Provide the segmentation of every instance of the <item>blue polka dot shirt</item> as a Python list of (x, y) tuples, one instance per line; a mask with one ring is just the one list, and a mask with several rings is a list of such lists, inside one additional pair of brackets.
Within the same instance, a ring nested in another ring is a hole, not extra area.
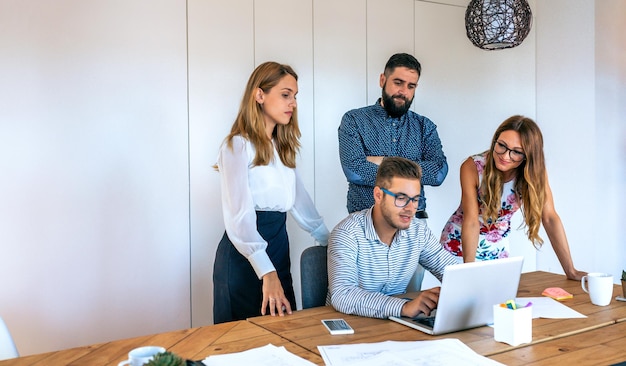
[(345, 112), (338, 130), (339, 150), (342, 168), (349, 184), (347, 196), (347, 208), (350, 213), (368, 208), (374, 204), (373, 195), (373, 189), (378, 165), (367, 161), (366, 156), (400, 156), (417, 162), (422, 167), (422, 190), (418, 210), (426, 210), (426, 201), (423, 185), (438, 186), (442, 184), (448, 172), (448, 167), (436, 126), (431, 120), (410, 110), (398, 119), (390, 117), (380, 103), (380, 99), (373, 105)]

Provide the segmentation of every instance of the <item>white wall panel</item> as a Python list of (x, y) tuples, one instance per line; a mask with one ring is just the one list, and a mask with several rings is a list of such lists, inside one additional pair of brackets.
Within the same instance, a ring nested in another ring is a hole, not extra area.
[(415, 36), (415, 0), (367, 0), (367, 7), (367, 88), (367, 104), (360, 106), (371, 105), (381, 96), (381, 89), (379, 81), (380, 74), (384, 72), (384, 67), (390, 56), (396, 53), (403, 52), (416, 56), (414, 44)]
[(241, 0), (225, 2), (190, 0), (188, 13), (189, 33), (189, 91), (190, 171), (191, 240), (192, 324), (198, 326), (213, 323), (213, 288), (212, 275), (216, 248), (224, 232), (224, 225), (221, 202), (220, 174), (213, 169), (221, 143), (229, 132), (237, 113), (248, 78), (256, 66), (254, 59), (253, 0)]
[(2, 250), (0, 269), (0, 314), (6, 320), (22, 355), (181, 328), (189, 325), (189, 255), (185, 14), (184, 3), (141, 1), (117, 1), (0, 1), (0, 165), (1, 169), (0, 240)]
[[(602, 269), (613, 274), (616, 283), (619, 283), (622, 271), (626, 269), (626, 247), (623, 242), (623, 229), (626, 225), (626, 218), (622, 215), (609, 215), (626, 206), (626, 170), (626, 111), (626, 40), (626, 2), (622, 0), (595, 1), (595, 43), (596, 57), (595, 61), (596, 79), (596, 138), (595, 145), (597, 161), (602, 162), (596, 165), (597, 184), (595, 191), (595, 217), (599, 218), (602, 235), (595, 235), (592, 245), (599, 245), (612, 255), (607, 256), (602, 253), (595, 254), (593, 268)], [(584, 247), (590, 247), (587, 242)]]
[(347, 216), (346, 202), (347, 184), (339, 159), (337, 130), (344, 112), (367, 105), (367, 96), (366, 9), (361, 0), (337, 1), (327, 0), (314, 1), (314, 59), (315, 71), (314, 75), (315, 125), (315, 188), (317, 200), (317, 206), (330, 230), (341, 220)]
[[(597, 231), (589, 229), (594, 219), (604, 216), (603, 208), (595, 212), (595, 198), (587, 196), (596, 190), (596, 184), (602, 185), (593, 173), (599, 158), (594, 148), (587, 148), (596, 138), (595, 76), (594, 1), (582, 0), (573, 1), (557, 0), (546, 2), (537, 0), (536, 28), (541, 36), (537, 38), (537, 120), (542, 129), (547, 168), (556, 208), (564, 224), (575, 265), (582, 270), (593, 271), (601, 269), (593, 260), (598, 238)], [(555, 272), (562, 273), (561, 267), (551, 248), (548, 244), (541, 252), (538, 258), (538, 268)]]

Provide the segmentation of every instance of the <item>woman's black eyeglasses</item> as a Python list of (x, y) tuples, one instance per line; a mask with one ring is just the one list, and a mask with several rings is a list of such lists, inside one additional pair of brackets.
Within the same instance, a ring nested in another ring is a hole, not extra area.
[(508, 152), (509, 154), (509, 158), (514, 162), (519, 162), (523, 161), (526, 157), (524, 153), (513, 149), (507, 148), (509, 147), (499, 141), (496, 141), (495, 145), (494, 146), (494, 150), (497, 154), (502, 155)]

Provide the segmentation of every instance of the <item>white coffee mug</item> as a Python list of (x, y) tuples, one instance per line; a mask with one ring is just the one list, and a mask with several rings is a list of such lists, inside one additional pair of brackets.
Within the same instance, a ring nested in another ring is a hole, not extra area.
[(609, 305), (613, 294), (613, 279), (612, 275), (605, 273), (588, 273), (587, 275), (582, 277), (581, 282), (582, 289), (587, 293), (589, 293), (590, 297), (592, 303), (599, 306), (604, 306)]
[(141, 366), (147, 363), (152, 360), (155, 355), (159, 353), (165, 352), (165, 348), (157, 346), (145, 346), (131, 350), (128, 355), (128, 359), (119, 363), (118, 366), (130, 365), (131, 366)]

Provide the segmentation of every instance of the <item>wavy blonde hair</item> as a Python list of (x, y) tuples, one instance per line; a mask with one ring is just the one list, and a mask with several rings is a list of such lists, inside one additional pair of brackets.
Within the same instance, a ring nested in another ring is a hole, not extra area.
[[(254, 166), (268, 165), (273, 160), (273, 149), (272, 140), (267, 137), (265, 130), (265, 122), (261, 105), (255, 100), (255, 94), (259, 88), (267, 93), (287, 75), (293, 76), (297, 82), (298, 76), (290, 66), (273, 62), (264, 62), (254, 70), (249, 79), (241, 102), (238, 114), (229, 134), (225, 139), (228, 147), (232, 150), (232, 140), (234, 136), (240, 135), (248, 140), (254, 145), (256, 152), (253, 162)], [(290, 122), (286, 125), (278, 124), (272, 133), (272, 138), (275, 142), (279, 157), (284, 165), (291, 168), (296, 168), (296, 157), (300, 147), (299, 139), (301, 135), (299, 128), (297, 116), (297, 107), (295, 107)]]
[(490, 148), (486, 154), (486, 162), (482, 180), (480, 184), (480, 194), (483, 206), (483, 211), (482, 215), (484, 222), (496, 222), (501, 206), (501, 197), (504, 184), (501, 171), (496, 168), (493, 156), (495, 144), (502, 132), (510, 130), (519, 132), (525, 158), (516, 169), (515, 178), (515, 193), (520, 204), (527, 230), (526, 235), (536, 248), (540, 248), (544, 241), (538, 234), (541, 223), (542, 210), (545, 200), (545, 187), (546, 181), (545, 162), (543, 148), (543, 136), (537, 124), (531, 119), (517, 114), (505, 120), (495, 131)]

